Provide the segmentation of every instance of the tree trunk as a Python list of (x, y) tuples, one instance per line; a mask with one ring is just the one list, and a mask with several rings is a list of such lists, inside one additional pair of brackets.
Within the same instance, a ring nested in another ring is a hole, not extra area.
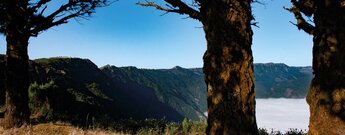
[(4, 85), (5, 79), (4, 79), (5, 77), (4, 73), (5, 69), (5, 63), (4, 61), (5, 57), (1, 55), (0, 56), (0, 83), (1, 81), (0, 86), (0, 114), (2, 111), (2, 109), (5, 104), (5, 83)]
[(28, 122), (29, 122), (30, 111), (28, 105), (28, 89), (29, 85), (28, 68), (28, 54), (27, 50), (29, 37), (15, 32), (13, 33), (7, 33), (6, 37), (7, 45), (7, 51), (5, 72), (6, 102), (6, 109), (5, 116), (3, 122), (3, 127), (8, 128), (14, 127), (18, 127)]
[(208, 97), (207, 95), (208, 107), (208, 121), (207, 134), (217, 135), (221, 134), (228, 135), (247, 135), (258, 134), (255, 113), (255, 98), (254, 85), (253, 64), (253, 60), (251, 48), (253, 34), (250, 23), (253, 18), (251, 12), (251, 0), (209, 0), (202, 3), (200, 11), (203, 18), (202, 18), (207, 41), (207, 50), (204, 55), (204, 65), (205, 81), (207, 85)]
[(4, 61), (5, 57), (1, 55), (0, 56), (0, 83), (1, 81), (0, 86), (0, 119), (4, 117), (5, 101), (5, 83), (4, 85), (5, 79), (4, 79), (5, 77), (4, 73), (5, 69), (5, 63)]
[(5, 107), (6, 109), (4, 118), (1, 125), (5, 128), (19, 127), (24, 124), (29, 122), (30, 111), (28, 105), (28, 89), (29, 85), (28, 68), (28, 41), (30, 37), (29, 32), (30, 26), (28, 26), (28, 14), (28, 1), (14, 0), (6, 0), (4, 3), (6, 8), (4, 12), (6, 13), (5, 17), (6, 25), (5, 36), (6, 34), (7, 49), (5, 61), (5, 89), (6, 96)]
[(315, 31), (314, 35), (313, 58), (313, 68), (315, 76), (312, 81), (307, 97), (307, 101), (310, 107), (310, 117), (309, 130), (308, 134), (321, 134), (319, 135), (328, 134), (345, 134), (345, 26), (344, 28), (345, 20), (345, 14), (344, 7), (341, 7), (340, 2), (338, 1), (321, 0), (316, 2), (315, 3), (317, 8), (314, 15)]

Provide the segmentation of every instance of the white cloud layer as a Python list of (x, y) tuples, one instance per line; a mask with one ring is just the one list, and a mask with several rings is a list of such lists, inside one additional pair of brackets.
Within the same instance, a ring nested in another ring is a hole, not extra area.
[(263, 128), (265, 128), (269, 130), (273, 128), (274, 130), (285, 131), (286, 131), (291, 128), (294, 128), (306, 130), (308, 129), (309, 117), (309, 107), (305, 99), (288, 99), (281, 98), (277, 99), (257, 99), (256, 102), (256, 115), (258, 127)]

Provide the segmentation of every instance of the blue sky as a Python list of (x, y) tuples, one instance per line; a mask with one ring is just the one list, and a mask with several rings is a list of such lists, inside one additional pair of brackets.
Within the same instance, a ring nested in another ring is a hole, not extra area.
[[(162, 16), (163, 12), (151, 8), (135, 6), (136, 0), (120, 0), (108, 7), (98, 9), (96, 13), (88, 20), (81, 20), (77, 21), (73, 20), (69, 23), (51, 29), (40, 34), (38, 37), (30, 39), (29, 48), (29, 55), (30, 59), (42, 58), (60, 56), (65, 56), (87, 58), (91, 60), (99, 66), (103, 66), (107, 64), (118, 66), (136, 66), (140, 68), (171, 68), (177, 65), (189, 68), (203, 66), (202, 56), (206, 49), (206, 43), (204, 34), (201, 23), (195, 20), (179, 15), (171, 13)], [(253, 13), (260, 28), (253, 27), (254, 34), (253, 41), (253, 47), (254, 63), (261, 63), (273, 62), (278, 63), (285, 63), (291, 66), (310, 66), (312, 62), (312, 37), (297, 29), (288, 21), (294, 21), (293, 15), (284, 10), (283, 6), (290, 6), (289, 1), (279, 0), (267, 0), (265, 5), (253, 4)], [(0, 53), (5, 53), (5, 40), (3, 36), (0, 39)], [(162, 0), (154, 0), (159, 3), (163, 3)]]

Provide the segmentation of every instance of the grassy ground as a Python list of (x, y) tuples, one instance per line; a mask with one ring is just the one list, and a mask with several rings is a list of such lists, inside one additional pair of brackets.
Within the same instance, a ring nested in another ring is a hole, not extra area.
[[(0, 135), (125, 135), (129, 134), (148, 135), (205, 135), (206, 125), (198, 122), (192, 122), (190, 121), (179, 123), (163, 122), (160, 120), (147, 120), (143, 121), (132, 121), (120, 122), (111, 126), (107, 128), (100, 128), (93, 126), (86, 128), (81, 128), (68, 124), (60, 122), (50, 123), (42, 123), (34, 125), (27, 125), (20, 128), (4, 129), (0, 127)], [(268, 130), (260, 128), (259, 131), (259, 135), (305, 135), (305, 131), (294, 129), (290, 129), (290, 131), (284, 133), (277, 131)]]
[(162, 120), (154, 120), (150, 119), (148, 120), (139, 121), (129, 120), (121, 121), (114, 123), (110, 124), (109, 127), (104, 127), (100, 128), (94, 125), (90, 126), (86, 128), (81, 128), (68, 124), (60, 122), (48, 123), (43, 123), (32, 125), (28, 125), (20, 127), (21, 128), (4, 129), (0, 127), (0, 135), (124, 135), (128, 134), (149, 135), (204, 135), (205, 131), (206, 125), (189, 121), (184, 123), (167, 122)]
[(24, 126), (20, 128), (16, 128), (8, 129), (4, 130), (4, 129), (0, 127), (0, 135), (122, 135), (125, 133), (117, 133), (100, 129), (86, 130), (84, 130), (80, 128), (74, 127), (70, 125), (66, 124), (52, 123), (44, 123), (46, 124), (30, 125)]

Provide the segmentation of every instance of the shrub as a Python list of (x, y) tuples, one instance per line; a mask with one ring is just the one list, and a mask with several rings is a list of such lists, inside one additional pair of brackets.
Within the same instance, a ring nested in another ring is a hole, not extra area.
[(284, 133), (280, 131), (276, 131), (272, 129), (269, 132), (268, 130), (263, 128), (259, 128), (258, 131), (259, 131), (259, 135), (306, 135), (306, 130), (299, 130), (295, 128), (290, 128), (289, 131), (288, 131)]
[(38, 118), (43, 117), (43, 116), (47, 118), (52, 117), (52, 112), (47, 96), (48, 92), (57, 88), (57, 87), (54, 82), (55, 81), (50, 81), (50, 82), (42, 84), (37, 84), (36, 82), (30, 85), (29, 88), (29, 107), (34, 118)]
[(190, 121), (186, 118), (185, 117), (182, 123), (182, 129), (184, 133), (187, 133), (189, 131), (190, 127)]

